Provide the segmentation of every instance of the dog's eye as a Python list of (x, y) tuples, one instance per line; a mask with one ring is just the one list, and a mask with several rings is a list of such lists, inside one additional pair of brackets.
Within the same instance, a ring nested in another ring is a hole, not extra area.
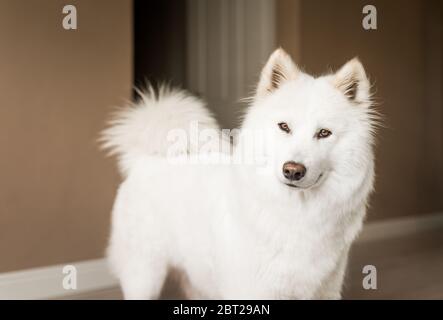
[(329, 137), (332, 133), (332, 132), (326, 129), (321, 129), (321, 131), (320, 129), (316, 135), (317, 138), (320, 139)]
[(291, 131), (287, 123), (283, 122), (279, 123), (278, 124), (278, 125), (281, 130), (287, 132), (285, 133), (290, 133)]

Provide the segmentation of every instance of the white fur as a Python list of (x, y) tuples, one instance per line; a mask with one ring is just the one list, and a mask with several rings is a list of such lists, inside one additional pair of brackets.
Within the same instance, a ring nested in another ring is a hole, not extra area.
[[(253, 165), (172, 164), (165, 157), (165, 132), (177, 127), (186, 128), (190, 120), (201, 120), (207, 128), (218, 126), (199, 100), (175, 91), (163, 94), (157, 99), (152, 95), (146, 96), (140, 105), (122, 112), (105, 134), (106, 146), (119, 155), (126, 177), (119, 189), (112, 216), (112, 230), (108, 253), (112, 269), (120, 280), (126, 299), (157, 299), (168, 272), (173, 269), (181, 271), (189, 298), (256, 299), (340, 299), (349, 248), (361, 228), (374, 178), (373, 137), (375, 118), (369, 99), (369, 83), (360, 62), (352, 59), (338, 73), (316, 78), (300, 72), (281, 48), (273, 54), (263, 71), (256, 96), (245, 116), (241, 132), (251, 129), (265, 130), (268, 143), (262, 152), (270, 161), (271, 170), (259, 170)], [(294, 188), (286, 186), (282, 171), (283, 163), (291, 160), (302, 163), (307, 167), (306, 177)], [(345, 96), (349, 79), (359, 82), (354, 102)], [(313, 137), (320, 127), (333, 131), (330, 137), (320, 140)], [(278, 66), (280, 77), (274, 85), (269, 80), (273, 66)], [(283, 133), (276, 124), (283, 120), (291, 126), (291, 134)], [(243, 147), (240, 139), (235, 152)]]
[[(200, 131), (209, 128), (219, 129), (217, 123), (202, 101), (180, 90), (171, 90), (166, 87), (161, 87), (157, 95), (152, 87), (149, 87), (147, 92), (139, 92), (141, 99), (138, 103), (119, 110), (115, 113), (107, 129), (101, 133), (102, 148), (110, 150), (109, 155), (119, 155), (119, 168), (124, 177), (136, 160), (143, 155), (155, 155), (166, 157), (168, 149), (172, 143), (168, 138), (168, 134), (171, 129), (182, 129), (189, 132), (189, 125), (193, 120), (198, 122)], [(191, 153), (190, 144), (187, 148), (175, 150), (178, 155), (182, 153)]]

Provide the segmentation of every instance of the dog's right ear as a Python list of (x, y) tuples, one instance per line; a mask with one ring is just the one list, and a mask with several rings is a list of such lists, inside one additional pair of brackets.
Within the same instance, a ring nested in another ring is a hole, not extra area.
[(283, 49), (279, 48), (272, 53), (261, 73), (260, 79), (257, 87), (256, 94), (256, 98), (261, 98), (275, 91), (283, 84), (287, 81), (295, 79), (299, 71), (297, 67), (291, 58)]

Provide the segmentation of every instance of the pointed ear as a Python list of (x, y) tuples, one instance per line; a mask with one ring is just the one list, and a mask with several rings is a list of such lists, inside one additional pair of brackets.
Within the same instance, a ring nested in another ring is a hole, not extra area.
[(338, 89), (352, 102), (358, 103), (363, 102), (368, 100), (370, 96), (370, 85), (363, 66), (358, 58), (354, 58), (341, 67), (332, 77), (332, 84)]
[(272, 53), (261, 73), (260, 79), (257, 87), (256, 94), (257, 97), (263, 97), (271, 93), (276, 90), (284, 83), (289, 80), (294, 80), (299, 72), (297, 67), (290, 57), (283, 49), (279, 48)]

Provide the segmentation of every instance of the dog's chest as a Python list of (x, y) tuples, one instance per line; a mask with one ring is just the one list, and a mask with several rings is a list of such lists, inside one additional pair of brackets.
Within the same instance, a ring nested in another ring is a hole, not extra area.
[(309, 212), (310, 216), (293, 217), (292, 221), (278, 221), (278, 217), (284, 217), (287, 212), (280, 212), (274, 207), (270, 214), (257, 211), (257, 218), (253, 222), (239, 221), (235, 219), (226, 225), (226, 231), (229, 236), (225, 237), (224, 260), (230, 263), (222, 265), (225, 281), (230, 284), (229, 291), (244, 292), (244, 296), (253, 294), (258, 298), (271, 298), (275, 297), (290, 298), (305, 297), (314, 292), (320, 284), (336, 266), (344, 246), (341, 231), (337, 229), (340, 224), (335, 221), (319, 218), (321, 213)]

